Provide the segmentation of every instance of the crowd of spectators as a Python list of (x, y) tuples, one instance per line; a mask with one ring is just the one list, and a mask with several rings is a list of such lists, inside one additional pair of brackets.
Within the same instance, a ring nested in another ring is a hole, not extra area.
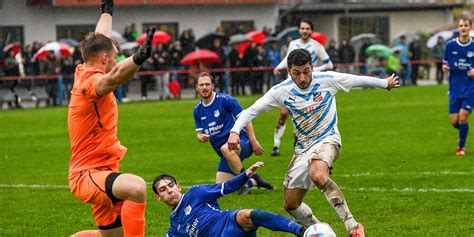
[[(216, 37), (209, 48), (220, 57), (219, 61), (205, 65), (187, 66), (180, 63), (181, 59), (187, 54), (199, 48), (195, 45), (197, 40), (192, 29), (186, 29), (175, 39), (164, 44), (160, 43), (156, 44), (152, 56), (143, 65), (139, 71), (152, 73), (140, 73), (136, 76), (140, 81), (141, 100), (148, 100), (150, 90), (156, 91), (159, 99), (180, 98), (180, 89), (193, 87), (194, 82), (192, 74), (180, 73), (187, 69), (191, 70), (204, 69), (217, 70), (213, 73), (216, 79), (216, 90), (234, 95), (246, 95), (263, 93), (273, 85), (280, 82), (282, 78), (273, 75), (270, 69), (275, 67), (286, 54), (287, 46), (292, 37), (284, 38), (284, 42), (273, 40), (260, 44), (254, 42), (242, 53), (237, 44), (230, 45)], [(79, 46), (72, 46), (73, 51), (72, 55), (57, 55), (52, 51), (44, 58), (40, 60), (34, 57), (35, 53), (43, 46), (42, 42), (34, 42), (23, 47), (17, 55), (12, 51), (4, 52), (0, 50), (0, 76), (20, 76), (25, 77), (41, 75), (57, 75), (48, 79), (34, 80), (0, 80), (0, 86), (14, 91), (18, 87), (24, 87), (30, 91), (34, 87), (43, 87), (49, 97), (47, 105), (63, 105), (67, 103), (73, 80), (74, 69), (77, 64), (82, 63)], [(337, 71), (349, 73), (356, 73), (382, 77), (395, 72), (401, 78), (404, 85), (417, 84), (418, 74), (418, 64), (411, 64), (410, 60), (421, 60), (421, 53), (420, 42), (416, 39), (407, 44), (403, 35), (393, 48), (394, 53), (383, 57), (376, 54), (366, 54), (365, 51), (373, 42), (365, 41), (359, 49), (355, 49), (349, 44), (348, 39), (341, 40), (338, 46), (335, 40), (330, 40), (326, 49)], [(125, 27), (122, 37), (127, 41), (134, 42), (140, 35), (135, 28), (135, 24)], [(128, 86), (124, 85), (115, 92), (119, 101), (126, 102), (127, 98)], [(434, 59), (441, 59), (444, 53), (443, 39), (433, 50)], [(134, 49), (123, 49), (119, 48), (118, 61), (134, 53)], [(271, 38), (276, 38), (278, 32), (266, 27), (261, 31)], [(255, 70), (242, 70), (218, 71), (222, 68), (252, 68)], [(442, 71), (438, 69), (437, 76), (438, 81), (442, 82)], [(225, 34), (219, 26), (214, 33)], [(247, 33), (240, 26), (237, 33)], [(20, 107), (19, 102), (9, 105)], [(6, 45), (0, 40), (0, 48)]]

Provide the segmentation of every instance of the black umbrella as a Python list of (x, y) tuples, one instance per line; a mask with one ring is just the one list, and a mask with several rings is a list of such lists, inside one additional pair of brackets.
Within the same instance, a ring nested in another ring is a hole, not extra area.
[(202, 49), (208, 49), (213, 48), (213, 43), (215, 39), (220, 39), (222, 43), (222, 45), (226, 45), (228, 43), (229, 39), (229, 37), (221, 33), (209, 33), (198, 39), (197, 43), (196, 41), (196, 46)]

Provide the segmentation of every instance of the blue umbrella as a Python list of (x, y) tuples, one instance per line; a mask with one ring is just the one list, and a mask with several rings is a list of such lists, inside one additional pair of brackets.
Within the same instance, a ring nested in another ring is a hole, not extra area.
[(286, 39), (287, 36), (291, 36), (293, 40), (294, 39), (300, 38), (299, 32), (298, 31), (298, 27), (294, 26), (295, 27), (289, 27), (285, 29), (279, 33), (278, 33), (276, 37), (278, 41)]

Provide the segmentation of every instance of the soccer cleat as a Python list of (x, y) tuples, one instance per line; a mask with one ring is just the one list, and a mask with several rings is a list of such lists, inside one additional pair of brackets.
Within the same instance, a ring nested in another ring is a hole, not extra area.
[(279, 156), (280, 155), (279, 150), (279, 148), (275, 146), (276, 147), (273, 147), (271, 154), (271, 156)]
[(351, 233), (350, 232), (350, 237), (365, 237), (365, 230), (362, 224), (358, 223), (357, 229), (355, 230)]
[(237, 192), (238, 195), (245, 195), (250, 194), (251, 190), (251, 188), (244, 186), (242, 186)]
[(255, 173), (250, 177), (253, 178), (256, 182), (256, 184), (258, 188), (273, 189), (274, 189), (273, 185), (268, 182), (261, 177), (256, 173)]
[(454, 153), (458, 156), (464, 156), (465, 154), (464, 148), (457, 148), (456, 153)]
[(301, 227), (299, 235), (296, 236), (300, 237), (304, 237), (305, 231), (306, 233), (306, 227), (302, 226)]

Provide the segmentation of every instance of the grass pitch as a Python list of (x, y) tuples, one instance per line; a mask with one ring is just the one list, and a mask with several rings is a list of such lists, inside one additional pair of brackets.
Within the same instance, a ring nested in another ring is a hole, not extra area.
[[(337, 96), (339, 127), (343, 142), (343, 149), (333, 171), (333, 178), (343, 190), (354, 217), (364, 225), (369, 236), (474, 236), (474, 142), (472, 129), (468, 139), (465, 158), (453, 156), (456, 147), (457, 131), (450, 126), (447, 111), (446, 86), (428, 86), (403, 88), (391, 91), (370, 89), (354, 90), (349, 93), (340, 92)], [(0, 236), (66, 236), (82, 229), (95, 229), (89, 205), (80, 202), (69, 192), (67, 180), (68, 164), (70, 155), (67, 128), (67, 108), (46, 108), (31, 110), (0, 111)], [(120, 104), (119, 137), (123, 145), (128, 146), (128, 152), (121, 164), (121, 171), (139, 175), (149, 182), (162, 171), (173, 174), (183, 186), (213, 182), (218, 159), (209, 144), (201, 144), (196, 140), (192, 111), (197, 100)], [(269, 157), (273, 141), (273, 131), (278, 112), (273, 110), (260, 116), (253, 121), (257, 136), (266, 151), (263, 157), (252, 157), (244, 162), (246, 166), (258, 160), (263, 160), (267, 165), (258, 172), (277, 186), (276, 191), (254, 190), (249, 196), (230, 195), (219, 200), (223, 209), (240, 208), (260, 208), (287, 215), (282, 207), (283, 195), (281, 184), (292, 153), (292, 126), (289, 121), (282, 145), (280, 157)], [(307, 193), (305, 200), (319, 219), (330, 224), (339, 236), (346, 236), (343, 224), (318, 189)], [(168, 226), (170, 209), (163, 204), (156, 202), (149, 187), (147, 213), (147, 236), (163, 236)], [(259, 229), (259, 236), (291, 236), (286, 234)], [(245, 108), (259, 97), (237, 97)]]

